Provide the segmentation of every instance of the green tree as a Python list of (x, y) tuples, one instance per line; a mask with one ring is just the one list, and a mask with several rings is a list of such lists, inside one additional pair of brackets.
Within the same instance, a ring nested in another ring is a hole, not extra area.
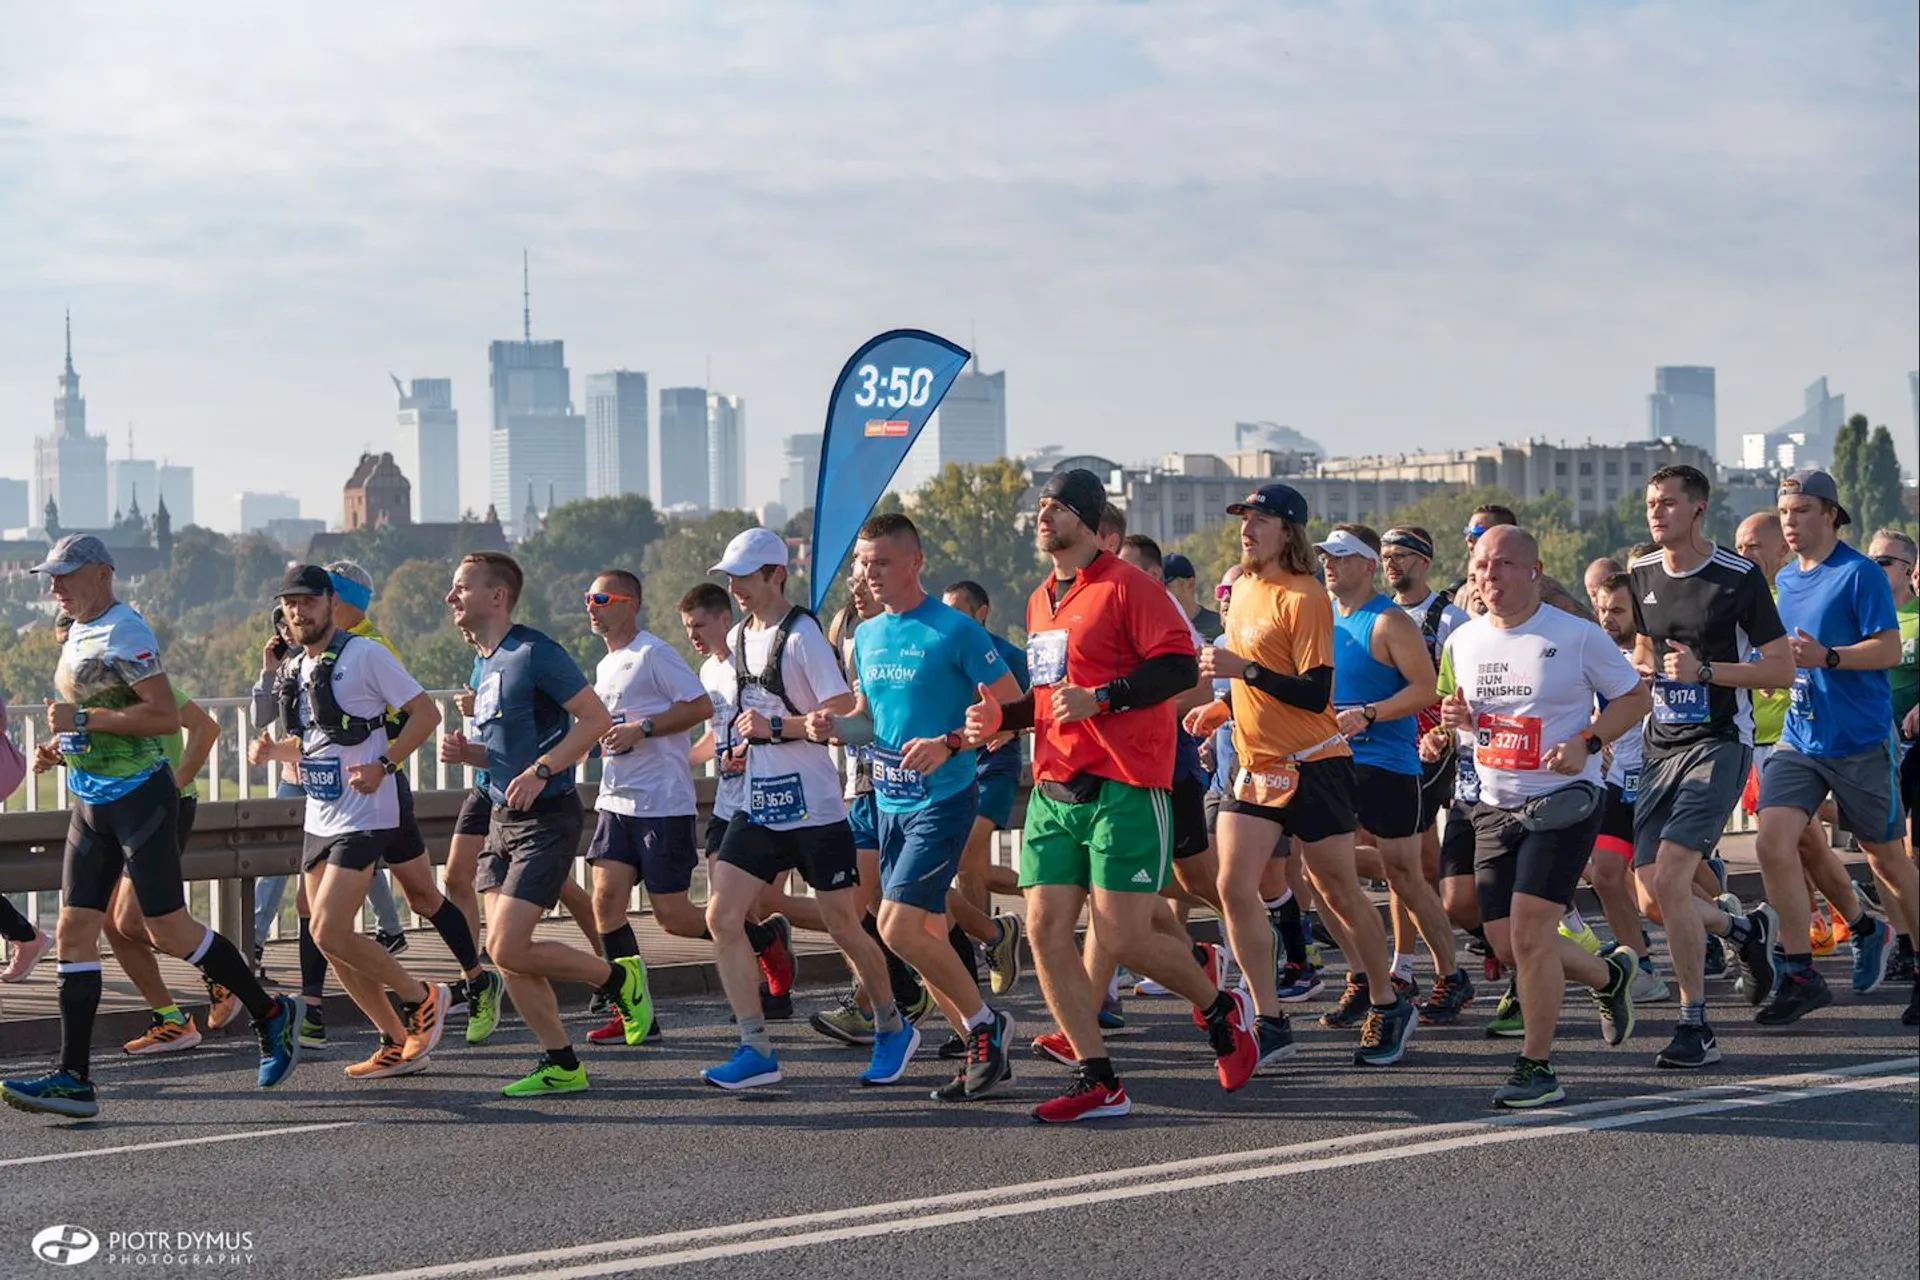
[(1223, 516), (1218, 524), (1197, 529), (1177, 540), (1162, 551), (1183, 553), (1194, 564), (1200, 597), (1209, 599), (1212, 585), (1218, 583), (1229, 568), (1241, 559), (1239, 524), (1236, 518)]
[(415, 559), (401, 564), (387, 577), (372, 606), (371, 613), (384, 631), (399, 643), (409, 643), (451, 628), (449, 609), (445, 601), (452, 574), (452, 565), (439, 560)]
[(1869, 421), (1863, 414), (1853, 414), (1836, 434), (1830, 468), (1843, 504), (1853, 510), (1866, 486), (1865, 459), (1869, 434)]
[(919, 530), (926, 556), (925, 586), (936, 594), (953, 581), (970, 578), (985, 588), (1001, 626), (1024, 628), (1025, 602), (1043, 572), (1023, 505), (1028, 485), (1024, 469), (1005, 459), (979, 465), (948, 464), (911, 497), (910, 515)]
[(0, 697), (5, 700), (14, 716), (33, 714), (54, 691), (53, 678), (60, 648), (54, 638), (51, 626), (42, 624), (24, 633), (17, 633), (10, 628), (0, 629)]
[(1860, 539), (1863, 545), (1871, 532), (1882, 527), (1897, 526), (1906, 521), (1904, 493), (1894, 441), (1888, 428), (1883, 424), (1875, 427), (1863, 451), (1858, 488), (1841, 488), (1842, 500), (1861, 528)]
[[(684, 656), (691, 656), (676, 608), (681, 597), (698, 582), (714, 580), (710, 570), (734, 535), (759, 523), (752, 514), (740, 511), (723, 511), (690, 520), (674, 522), (668, 533), (648, 546), (644, 556), (644, 614), (648, 629), (677, 646)], [(789, 597), (798, 600), (800, 595), (790, 589)]]
[[(523, 565), (544, 568), (572, 578), (588, 577), (605, 568), (636, 568), (647, 546), (661, 537), (666, 529), (648, 497), (625, 494), (568, 502), (551, 510), (540, 531), (520, 545), (515, 554)], [(573, 590), (584, 590), (585, 581), (571, 583)]]
[(260, 533), (242, 534), (232, 542), (234, 595), (256, 608), (270, 599), (283, 579), (289, 557), (280, 546)]

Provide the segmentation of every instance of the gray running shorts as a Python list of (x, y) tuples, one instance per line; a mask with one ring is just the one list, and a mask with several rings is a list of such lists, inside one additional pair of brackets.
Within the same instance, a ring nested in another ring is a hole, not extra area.
[(1691, 744), (1659, 757), (1649, 749), (1642, 767), (1634, 808), (1634, 867), (1652, 866), (1662, 842), (1672, 842), (1706, 856), (1712, 854), (1741, 795), (1748, 773), (1753, 749), (1739, 742), (1715, 740)]
[(1835, 799), (1842, 825), (1862, 841), (1894, 844), (1902, 839), (1903, 806), (1899, 792), (1897, 756), (1890, 736), (1887, 745), (1857, 754), (1826, 758), (1806, 755), (1783, 743), (1774, 750), (1761, 774), (1759, 808), (1789, 807), (1813, 814), (1830, 793)]

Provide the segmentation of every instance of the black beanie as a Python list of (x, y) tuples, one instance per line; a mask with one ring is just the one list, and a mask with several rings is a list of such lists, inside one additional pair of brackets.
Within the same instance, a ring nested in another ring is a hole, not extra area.
[(1076, 515), (1089, 531), (1097, 534), (1107, 501), (1107, 493), (1104, 485), (1091, 471), (1076, 469), (1054, 471), (1040, 491), (1041, 499), (1050, 498)]

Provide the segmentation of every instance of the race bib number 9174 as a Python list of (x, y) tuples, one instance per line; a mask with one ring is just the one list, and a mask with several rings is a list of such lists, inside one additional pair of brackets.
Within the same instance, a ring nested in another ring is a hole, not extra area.
[(1510, 771), (1537, 771), (1540, 766), (1542, 727), (1539, 717), (1523, 716), (1506, 716), (1483, 713), (1477, 719), (1475, 757), (1478, 765)]

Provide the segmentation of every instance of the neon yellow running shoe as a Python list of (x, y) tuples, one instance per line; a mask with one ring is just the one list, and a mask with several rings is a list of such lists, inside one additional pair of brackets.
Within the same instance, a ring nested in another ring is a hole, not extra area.
[(564, 1068), (551, 1061), (550, 1057), (543, 1055), (533, 1071), (528, 1075), (503, 1087), (502, 1094), (507, 1097), (527, 1097), (585, 1091), (589, 1087), (584, 1065), (570, 1069)]

